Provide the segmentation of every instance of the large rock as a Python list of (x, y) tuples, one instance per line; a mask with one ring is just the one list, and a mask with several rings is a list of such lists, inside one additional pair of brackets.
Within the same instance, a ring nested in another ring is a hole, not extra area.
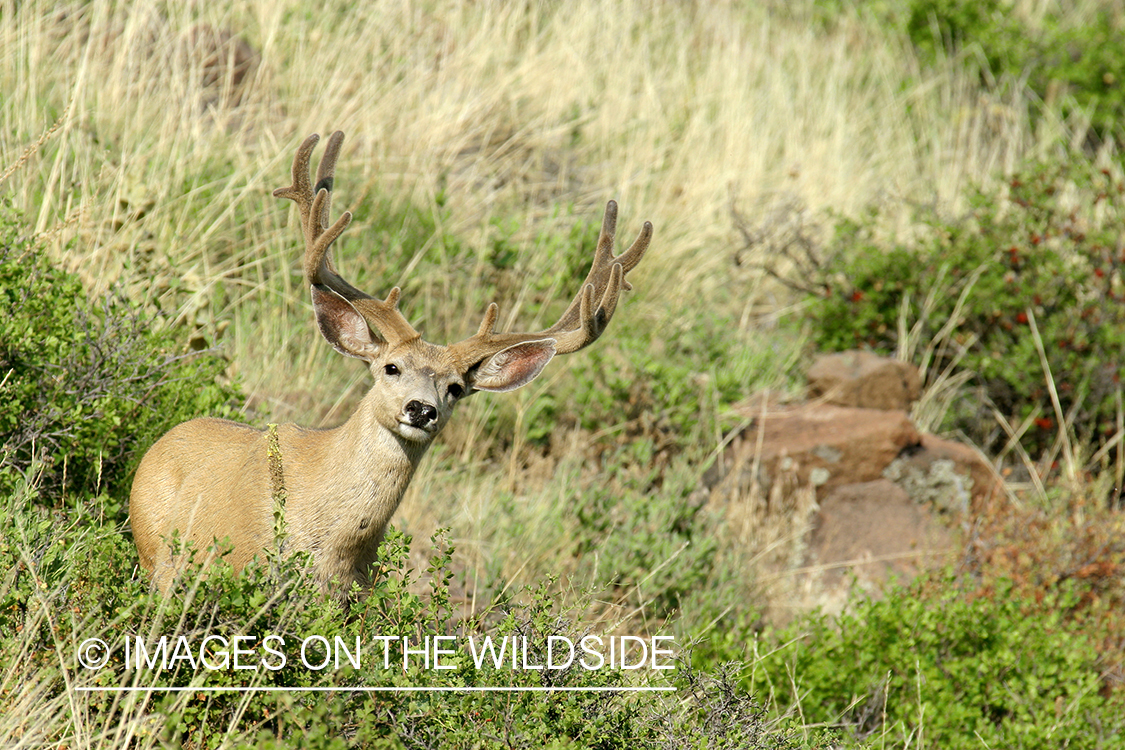
[(843, 407), (825, 404), (804, 404), (799, 406), (758, 412), (750, 405), (744, 413), (750, 423), (730, 439), (728, 449), (704, 479), (708, 487), (723, 488), (742, 494), (755, 483), (768, 490), (783, 461), (785, 470), (794, 470), (800, 484), (815, 486), (819, 498), (835, 487), (880, 479), (887, 466), (906, 449), (921, 446), (922, 438), (905, 412)]
[(850, 351), (818, 356), (806, 373), (809, 396), (840, 406), (892, 410), (908, 410), (911, 404), (918, 399), (921, 391), (921, 380), (917, 368), (911, 364), (862, 351)]
[(990, 466), (973, 449), (918, 432), (905, 411), (851, 408), (819, 403), (784, 406), (761, 394), (738, 408), (746, 424), (727, 438), (727, 447), (706, 475), (693, 501), (712, 503), (727, 516), (730, 533), (765, 550), (758, 559), (797, 608), (822, 607), (832, 610), (844, 606), (852, 582), (875, 595), (892, 575), (905, 582), (922, 569), (941, 562), (970, 511), (1003, 487)]

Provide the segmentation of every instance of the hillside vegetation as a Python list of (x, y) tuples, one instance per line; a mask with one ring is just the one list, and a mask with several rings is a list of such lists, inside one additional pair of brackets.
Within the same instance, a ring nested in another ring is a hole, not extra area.
[[(567, 2), (225, 3), (0, 1), (0, 612), (0, 745), (16, 747), (929, 747), (1111, 748), (1125, 730), (1125, 499), (1125, 411), (1121, 381), (1125, 334), (1125, 192), (1120, 157), (1125, 18), (1118, 3), (934, 0), (901, 3), (576, 0)], [(288, 183), (292, 154), (307, 134), (345, 131), (333, 206), (356, 217), (332, 252), (342, 276), (372, 295), (403, 287), (402, 312), (433, 343), (471, 335), (490, 301), (500, 304), (502, 328), (547, 327), (573, 297), (590, 262), (605, 201), (619, 202), (619, 246), (652, 220), (656, 236), (606, 334), (590, 349), (558, 359), (528, 388), (470, 398), (429, 452), (395, 518), (376, 586), (354, 596), (349, 612), (315, 597), (298, 561), (264, 560), (260, 570), (186, 579), (170, 599), (150, 592), (128, 530), (128, 490), (138, 459), (162, 432), (196, 415), (323, 427), (342, 422), (369, 387), (369, 374), (319, 337), (302, 276), (296, 214), (271, 191)], [(927, 390), (913, 416), (923, 428), (976, 444), (1007, 481), (1005, 499), (969, 518), (958, 563), (871, 600), (858, 591), (838, 618), (790, 609), (805, 521), (780, 514), (730, 527), (744, 509), (711, 507), (697, 490), (751, 393), (799, 394), (802, 366), (813, 352), (862, 346), (920, 365)], [(126, 650), (249, 638), (257, 655), (272, 635), (301, 639), (522, 637), (533, 664), (550, 658), (549, 643), (591, 635), (674, 641), (673, 669), (561, 669), (512, 669), (458, 652), (449, 671), (369, 662), (333, 668), (208, 669), (199, 652), (138, 666)], [(108, 661), (91, 670), (81, 666), (91, 638), (108, 645)], [(498, 685), (555, 692), (487, 692)]]

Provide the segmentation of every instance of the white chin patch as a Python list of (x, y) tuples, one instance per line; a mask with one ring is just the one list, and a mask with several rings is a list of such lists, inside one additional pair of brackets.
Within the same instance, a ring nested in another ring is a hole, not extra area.
[(423, 442), (428, 441), (433, 437), (433, 432), (405, 423), (399, 422), (397, 428), (397, 432), (399, 436), (407, 440), (418, 442)]

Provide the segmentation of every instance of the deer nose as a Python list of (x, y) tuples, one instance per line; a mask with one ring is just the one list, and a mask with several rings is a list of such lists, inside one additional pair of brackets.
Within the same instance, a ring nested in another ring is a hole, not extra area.
[(415, 400), (411, 400), (406, 405), (404, 410), (412, 426), (417, 427), (422, 427), (432, 422), (436, 421), (438, 414), (436, 407), (430, 404)]

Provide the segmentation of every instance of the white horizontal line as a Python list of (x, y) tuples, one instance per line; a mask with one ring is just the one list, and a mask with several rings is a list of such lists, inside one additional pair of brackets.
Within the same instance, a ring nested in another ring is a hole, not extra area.
[(538, 687), (502, 686), (427, 687), (225, 687), (165, 687), (161, 686), (139, 687), (102, 687), (81, 686), (74, 688), (79, 692), (280, 692), (654, 692), (675, 691), (674, 687)]

